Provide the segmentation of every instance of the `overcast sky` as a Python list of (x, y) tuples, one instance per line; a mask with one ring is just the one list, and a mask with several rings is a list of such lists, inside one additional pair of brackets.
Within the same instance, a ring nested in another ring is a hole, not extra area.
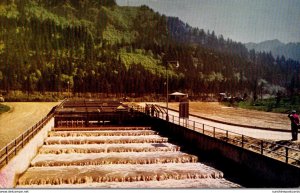
[(175, 16), (194, 27), (211, 31), (214, 30), (217, 35), (223, 34), (224, 38), (229, 38), (243, 43), (256, 42), (256, 43), (267, 40), (277, 39), (285, 43), (292, 42), (300, 42), (300, 0), (116, 0), (119, 6), (128, 5), (133, 6), (146, 5), (159, 12), (168, 16)]

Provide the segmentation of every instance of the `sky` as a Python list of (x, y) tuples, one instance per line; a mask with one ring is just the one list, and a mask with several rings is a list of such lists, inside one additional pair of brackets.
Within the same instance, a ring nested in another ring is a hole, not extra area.
[(246, 43), (251, 42), (258, 43), (263, 41), (277, 39), (284, 43), (295, 42), (300, 42), (300, 0), (116, 0), (117, 4), (121, 6), (134, 6), (147, 5), (156, 11), (167, 16), (174, 16), (179, 18), (193, 27), (210, 31), (214, 30), (216, 35), (222, 34), (225, 38), (229, 38), (235, 41)]

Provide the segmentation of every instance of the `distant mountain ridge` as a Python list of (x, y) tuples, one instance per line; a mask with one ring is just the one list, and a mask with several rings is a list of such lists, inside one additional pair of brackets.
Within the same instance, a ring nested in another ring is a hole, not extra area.
[(289, 58), (295, 60), (300, 61), (300, 43), (291, 43), (285, 44), (276, 39), (274, 40), (269, 40), (258, 43), (246, 43), (245, 45), (248, 50), (252, 50), (253, 49), (258, 52), (271, 52), (275, 58), (276, 57), (279, 56), (279, 57), (283, 56), (287, 59)]

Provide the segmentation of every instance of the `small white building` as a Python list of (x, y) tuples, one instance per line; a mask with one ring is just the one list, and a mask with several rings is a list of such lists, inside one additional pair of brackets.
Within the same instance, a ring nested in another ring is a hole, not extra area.
[(179, 102), (183, 100), (183, 99), (187, 99), (188, 98), (188, 94), (186, 94), (178, 92), (174, 92), (174, 93), (169, 94), (169, 101), (172, 102)]

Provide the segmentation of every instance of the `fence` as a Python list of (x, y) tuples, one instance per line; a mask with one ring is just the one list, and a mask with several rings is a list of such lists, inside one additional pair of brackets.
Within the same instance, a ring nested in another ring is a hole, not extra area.
[(52, 114), (48, 115), (41, 120), (33, 126), (20, 135), (11, 142), (5, 146), (5, 147), (0, 150), (0, 168), (6, 165), (32, 138), (44, 127), (53, 116), (53, 112)]
[[(300, 167), (300, 149), (293, 148), (288, 146), (279, 144), (275, 142), (263, 140), (251, 137), (219, 128), (187, 119), (183, 119), (173, 115), (169, 115), (168, 122), (182, 126), (188, 129), (190, 129), (211, 137), (215, 138), (251, 151), (253, 151), (280, 161)], [(153, 117), (162, 119), (167, 120), (166, 113), (161, 111), (156, 111)], [(141, 112), (145, 113), (150, 116), (149, 112), (146, 112), (145, 108), (140, 106), (135, 106), (134, 109)]]

